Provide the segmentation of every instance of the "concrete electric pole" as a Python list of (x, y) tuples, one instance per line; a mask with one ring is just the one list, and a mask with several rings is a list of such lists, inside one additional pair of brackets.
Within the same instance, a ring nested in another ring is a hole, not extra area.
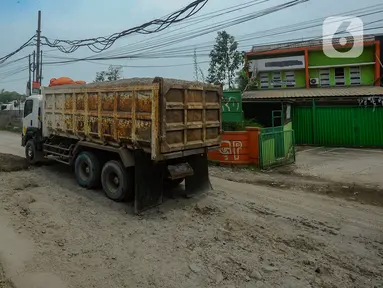
[(38, 14), (38, 23), (37, 32), (37, 39), (36, 58), (36, 76), (35, 81), (41, 84), (40, 82), (41, 78), (40, 72), (41, 73), (40, 67), (41, 63), (40, 64), (41, 58), (40, 60), (41, 54), (40, 50), (41, 40), (41, 12), (39, 9)]

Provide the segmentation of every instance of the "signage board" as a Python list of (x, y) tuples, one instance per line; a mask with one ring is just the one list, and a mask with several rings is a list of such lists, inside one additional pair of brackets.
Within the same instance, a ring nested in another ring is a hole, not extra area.
[(296, 83), (296, 81), (294, 80), (279, 80), (277, 81), (271, 81), (271, 85), (275, 86), (290, 85), (295, 85)]
[(275, 71), (288, 70), (305, 69), (305, 60), (303, 55), (298, 56), (294, 56), (274, 58), (261, 59), (253, 60), (249, 61), (249, 72), (254, 72)]

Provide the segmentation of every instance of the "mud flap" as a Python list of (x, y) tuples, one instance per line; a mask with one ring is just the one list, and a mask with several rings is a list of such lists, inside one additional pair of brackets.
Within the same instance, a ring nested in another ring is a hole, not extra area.
[(134, 154), (135, 160), (135, 198), (134, 202), (135, 208), (135, 213), (137, 214), (162, 203), (163, 199), (163, 181), (165, 166), (163, 163), (156, 163), (151, 160), (149, 154), (142, 151), (136, 150)]
[(194, 155), (187, 157), (187, 161), (193, 170), (194, 171), (194, 175), (185, 178), (185, 197), (191, 197), (195, 195), (207, 192), (212, 189), (209, 177), (207, 153), (203, 153), (205, 154), (200, 154)]

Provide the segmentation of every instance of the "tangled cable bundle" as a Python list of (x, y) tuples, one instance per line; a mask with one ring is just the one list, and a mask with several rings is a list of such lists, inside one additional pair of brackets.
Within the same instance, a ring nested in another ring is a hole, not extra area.
[(145, 34), (150, 34), (159, 32), (164, 30), (174, 23), (177, 23), (191, 17), (197, 13), (207, 4), (208, 0), (197, 0), (184, 7), (184, 8), (170, 14), (161, 19), (156, 19), (138, 26), (128, 29), (118, 33), (115, 33), (107, 37), (101, 37), (78, 40), (61, 40), (59, 39), (51, 40), (44, 36), (41, 36), (42, 44), (50, 47), (55, 48), (64, 53), (72, 53), (81, 47), (87, 46), (93, 53), (99, 53), (111, 47), (117, 39), (134, 33)]

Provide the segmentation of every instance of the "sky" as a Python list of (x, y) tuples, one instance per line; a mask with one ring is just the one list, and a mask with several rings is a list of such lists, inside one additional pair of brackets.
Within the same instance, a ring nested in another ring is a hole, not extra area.
[[(109, 35), (144, 23), (154, 19), (160, 18), (189, 4), (192, 0), (80, 0), (55, 1), (51, 0), (0, 0), (0, 58), (18, 48), (35, 33), (37, 26), (37, 14), (40, 9), (42, 13), (42, 35), (52, 39), (66, 39), (70, 40)], [(147, 35), (131, 35), (117, 40), (111, 48), (104, 52), (99, 56), (142, 54), (139, 58), (103, 61), (81, 62), (66, 64), (43, 64), (43, 85), (47, 87), (50, 79), (65, 76), (77, 80), (93, 81), (97, 72), (108, 68), (108, 65), (123, 65), (123, 78), (140, 77), (166, 77), (193, 80), (194, 74), (192, 51), (197, 51), (199, 65), (207, 76), (209, 56), (217, 31), (180, 42), (183, 35), (202, 28), (211, 27), (218, 22), (226, 23), (230, 20), (280, 4), (289, 0), (264, 0), (256, 5), (217, 17), (205, 17), (200, 23), (190, 22), (175, 24), (163, 32)], [(380, 4), (382, 0), (367, 0), (363, 1), (351, 0), (309, 0), (308, 2), (254, 19), (241, 24), (224, 29), (239, 40), (239, 50), (248, 51), (255, 45), (305, 38), (315, 38), (322, 34), (322, 29), (319, 25), (310, 29), (293, 31), (276, 35), (275, 31), (287, 26), (324, 17), (342, 15), (349, 11), (358, 10)], [(0, 88), (24, 94), (29, 72), (21, 70), (29, 65), (25, 58), (24, 60), (0, 66)], [(74, 53), (64, 54), (56, 49), (43, 46), (43, 62), (47, 63), (63, 60), (59, 57), (81, 58), (97, 55), (87, 48), (81, 48)], [(252, 0), (209, 0), (207, 4), (195, 17), (244, 3)], [(6, 63), (32, 53), (35, 47), (28, 47), (11, 58)], [(381, 13), (362, 17), (365, 23), (382, 19), (383, 7)], [(183, 57), (173, 57), (171, 51), (178, 47), (183, 51)], [(166, 58), (149, 58), (153, 53), (162, 55), (167, 50), (171, 50)], [(276, 29), (272, 36), (265, 36), (265, 30)], [(167, 39), (173, 39), (172, 44), (163, 45)], [(383, 21), (371, 25), (378, 27), (383, 26)], [(368, 31), (372, 33), (383, 32), (383, 29)]]

